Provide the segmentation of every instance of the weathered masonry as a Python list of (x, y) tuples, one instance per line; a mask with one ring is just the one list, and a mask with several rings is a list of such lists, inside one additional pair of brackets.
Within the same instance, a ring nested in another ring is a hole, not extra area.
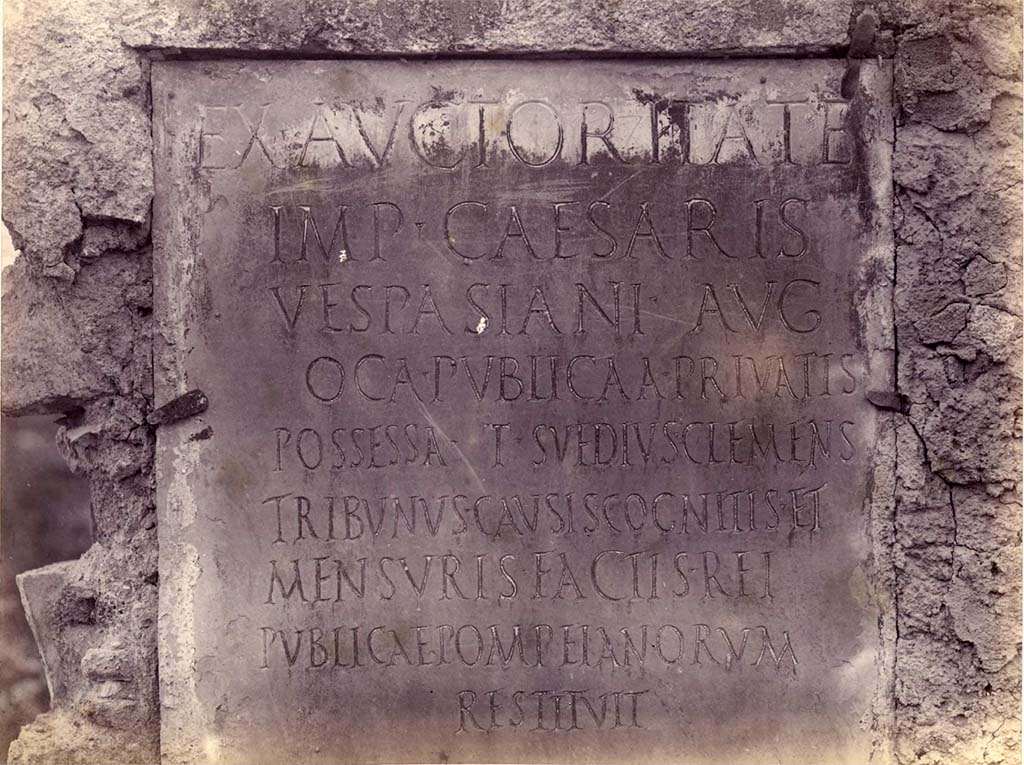
[(908, 0), (872, 7), (858, 0), (795, 0), (775, 6), (745, 2), (481, 0), (142, 4), (136, 0), (5, 3), (3, 219), (20, 254), (3, 276), (3, 413), (62, 415), (58, 445), (70, 467), (90, 478), (94, 544), (82, 558), (21, 574), (18, 588), (45, 664), (52, 709), (21, 729), (9, 763), (531, 762), (856, 763), (935, 765), (1020, 763), (1021, 165), (1021, 4), (1007, 0)]
[(155, 307), (160, 331), (157, 402), (200, 388), (211, 403), (203, 415), (158, 431), (157, 474), (160, 543), (162, 752), (166, 761), (275, 762), (498, 760), (580, 762), (686, 758), (692, 762), (761, 763), (770, 740), (787, 762), (864, 762), (887, 751), (891, 579), (886, 545), (892, 498), (872, 487), (891, 483), (893, 436), (869, 401), (873, 391), (892, 391), (891, 70), (869, 62), (850, 99), (839, 93), (846, 62), (285, 62), (159, 63), (153, 69), (157, 188), (154, 224)]

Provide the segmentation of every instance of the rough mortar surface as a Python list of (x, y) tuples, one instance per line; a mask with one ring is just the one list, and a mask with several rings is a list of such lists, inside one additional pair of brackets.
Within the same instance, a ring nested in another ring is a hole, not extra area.
[[(771, 12), (738, 0), (585, 2), (570, 4), (540, 0), (414, 3), (407, 0), (358, 0), (349, 3), (191, 2), (16, 0), (5, 7), (3, 217), (21, 254), (4, 276), (3, 408), (6, 413), (60, 413), (67, 417), (58, 443), (72, 468), (91, 477), (96, 542), (86, 555), (63, 570), (50, 595), (57, 639), (79, 660), (76, 673), (63, 668), (64, 688), (52, 711), (25, 729), (9, 753), (11, 763), (152, 762), (158, 759), (159, 715), (156, 678), (157, 576), (152, 411), (150, 216), (153, 187), (149, 62), (162, 56), (293, 55), (588, 53), (702, 55), (745, 54), (798, 56), (845, 53), (861, 2), (795, 0)], [(894, 151), (897, 380), (895, 518), (895, 759), (896, 763), (1019, 763), (1020, 618), (1021, 234), (1020, 5), (1006, 0), (897, 0), (870, 6), (880, 19), (873, 54), (894, 57), (897, 121)]]

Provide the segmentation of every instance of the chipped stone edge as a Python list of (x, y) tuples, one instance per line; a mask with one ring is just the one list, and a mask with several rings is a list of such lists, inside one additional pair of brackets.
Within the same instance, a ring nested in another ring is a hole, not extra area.
[[(201, 478), (200, 445), (189, 437), (192, 427), (187, 421), (158, 428), (155, 466), (159, 548), (158, 651), (160, 698), (161, 761), (168, 763), (190, 763), (204, 761), (201, 736), (210, 723), (196, 692), (195, 592), (202, 574), (202, 563), (194, 540), (197, 511), (192, 486)], [(204, 185), (189, 186), (173, 169), (182, 165), (185, 138), (165, 129), (163, 120), (174, 107), (165, 86), (174, 79), (167, 65), (155, 62), (150, 77), (153, 99), (153, 156), (156, 184), (153, 212), (153, 294), (156, 329), (154, 336), (154, 408), (185, 394), (191, 387), (188, 373), (189, 329), (196, 326), (193, 281), (196, 271), (196, 235), (188, 230), (187, 221), (195, 219), (204, 202)]]
[[(866, 247), (857, 277), (860, 285), (856, 306), (864, 342), (868, 367), (864, 392), (896, 391), (895, 279), (896, 255), (893, 216), (894, 192), (892, 167), (895, 142), (894, 72), (891, 60), (863, 61), (859, 84), (851, 109), (863, 154), (863, 173), (867, 180), (870, 206), (866, 216), (870, 229), (865, 238)], [(878, 676), (869, 724), (874, 738), (872, 764), (895, 762), (895, 695), (897, 622), (893, 542), (896, 506), (896, 413), (877, 409), (874, 420), (874, 446), (867, 478), (869, 483), (864, 502), (865, 529), (872, 546), (866, 577), (869, 594), (878, 612), (875, 665)]]
[(16, 584), (27, 620), (38, 649), (43, 668), (51, 705), (60, 697), (64, 689), (62, 685), (57, 685), (60, 681), (56, 667), (52, 665), (50, 659), (53, 653), (52, 642), (46, 634), (40, 632), (40, 622), (45, 620), (38, 611), (46, 608), (50, 603), (41, 602), (31, 583), (47, 577), (55, 577), (59, 580), (67, 580), (73, 571), (76, 560), (70, 560), (50, 564), (43, 567), (22, 572), (15, 577)]

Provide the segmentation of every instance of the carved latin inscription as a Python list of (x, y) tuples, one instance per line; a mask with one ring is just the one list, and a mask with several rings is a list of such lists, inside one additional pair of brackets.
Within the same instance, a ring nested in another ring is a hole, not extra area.
[(392, 165), (397, 154), (407, 153), (432, 168), (454, 171), (466, 165), (499, 171), (503, 161), (540, 169), (556, 162), (587, 166), (601, 159), (627, 165), (716, 165), (739, 161), (757, 165), (795, 164), (807, 166), (851, 163), (846, 101), (809, 94), (800, 100), (776, 101), (763, 94), (754, 99), (711, 99), (698, 95), (644, 93), (636, 89), (633, 98), (554, 105), (544, 97), (508, 100), (495, 93), (495, 100), (473, 101), (460, 92), (437, 92), (428, 100), (415, 106), (406, 101), (386, 102), (381, 94), (368, 102), (314, 99), (283, 115), (276, 103), (199, 104), (198, 165), (207, 170), (237, 170), (249, 160), (282, 169), (318, 166), (378, 170)]
[(164, 494), (166, 557), (193, 566), (191, 618), (168, 632), (195, 667), (194, 685), (177, 685), (171, 660), (164, 688), (175, 700), (164, 737), (182, 752), (215, 751), (218, 761), (616, 761), (651, 758), (699, 763), (772, 761), (868, 762), (877, 614), (870, 598), (869, 474), (878, 426), (866, 395), (876, 363), (858, 304), (868, 237), (868, 174), (859, 132), (870, 95), (838, 96), (841, 66), (824, 61), (701, 65), (621, 63), (233, 63), (158, 65), (160, 131), (163, 320), (176, 326), (167, 368), (209, 397), (208, 439), (162, 434), (161, 465), (185, 486)]

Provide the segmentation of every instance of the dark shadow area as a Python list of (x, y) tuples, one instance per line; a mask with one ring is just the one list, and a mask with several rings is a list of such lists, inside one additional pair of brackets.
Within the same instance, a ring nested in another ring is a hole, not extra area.
[(92, 537), (88, 481), (71, 474), (59, 453), (54, 439), (58, 428), (51, 415), (19, 418), (0, 417), (0, 762), (6, 762), (8, 746), (17, 735), (20, 727), (48, 708), (49, 699), (39, 654), (20, 601), (14, 577), (24, 571), (81, 555), (90, 546)]

